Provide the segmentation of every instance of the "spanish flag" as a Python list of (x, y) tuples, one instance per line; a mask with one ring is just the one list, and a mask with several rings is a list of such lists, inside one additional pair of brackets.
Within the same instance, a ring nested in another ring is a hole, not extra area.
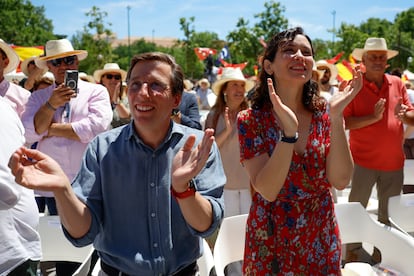
[[(33, 46), (29, 47), (19, 46), (12, 45), (11, 47), (13, 48), (15, 52), (19, 55), (20, 59), (20, 62), (30, 57), (35, 56), (39, 56), (43, 54), (44, 52), (44, 46)], [(20, 68), (20, 64), (16, 71), (19, 72), (21, 71)]]

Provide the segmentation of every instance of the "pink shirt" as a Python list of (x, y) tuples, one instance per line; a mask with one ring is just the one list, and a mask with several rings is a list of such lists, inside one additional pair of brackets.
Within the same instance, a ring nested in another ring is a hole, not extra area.
[(0, 82), (0, 95), (6, 99), (11, 105), (14, 110), (18, 113), (18, 114), (20, 118), (25, 108), (25, 104), (26, 104), (31, 94), (28, 90), (25, 89), (20, 86), (10, 82), (5, 79), (2, 79), (4, 80)]
[(54, 84), (44, 89), (36, 91), (32, 93), (26, 106), (26, 109), (22, 116), (22, 121), (26, 131), (25, 136), (27, 142), (32, 143), (38, 141), (37, 149), (53, 157), (60, 165), (71, 181), (75, 177), (79, 169), (84, 151), (88, 143), (98, 134), (108, 129), (112, 118), (112, 111), (110, 103), (109, 94), (104, 86), (90, 83), (79, 80), (78, 86), (79, 92), (76, 98), (71, 99), (69, 104), (70, 108), (69, 116), (65, 116), (64, 107), (59, 107), (55, 113), (53, 119), (54, 122), (66, 122), (71, 123), (73, 130), (79, 137), (81, 141), (76, 141), (71, 139), (60, 137), (54, 137), (44, 138), (48, 132), (37, 134), (33, 123), (35, 115), (40, 108), (50, 97), (56, 85)]

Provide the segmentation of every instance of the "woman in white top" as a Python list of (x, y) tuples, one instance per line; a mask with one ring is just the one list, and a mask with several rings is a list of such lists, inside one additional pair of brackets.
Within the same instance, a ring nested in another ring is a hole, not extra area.
[(239, 68), (229, 68), (223, 68), (223, 73), (220, 79), (213, 84), (213, 91), (217, 96), (216, 101), (207, 116), (205, 128), (213, 128), (215, 131), (215, 139), (220, 151), (223, 165), (227, 180), (223, 191), (225, 206), (224, 215), (225, 217), (249, 213), (251, 201), (250, 185), (249, 177), (239, 161), (240, 157), (237, 124), (236, 118), (239, 111), (248, 108), (248, 104), (245, 95), (249, 91), (254, 87), (254, 81), (246, 80)]

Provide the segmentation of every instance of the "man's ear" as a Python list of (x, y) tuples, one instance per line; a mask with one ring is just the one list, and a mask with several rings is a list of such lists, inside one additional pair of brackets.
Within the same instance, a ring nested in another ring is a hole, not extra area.
[(263, 68), (268, 75), (273, 75), (273, 71), (271, 67), (271, 63), (272, 64), (269, 60), (265, 59), (263, 63), (264, 68)]
[(181, 102), (182, 94), (177, 94), (173, 96), (174, 98), (174, 104), (173, 108), (178, 108)]

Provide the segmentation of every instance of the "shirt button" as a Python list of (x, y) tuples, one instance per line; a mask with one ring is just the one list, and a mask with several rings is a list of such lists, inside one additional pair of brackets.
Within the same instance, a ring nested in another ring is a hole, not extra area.
[(155, 213), (151, 213), (151, 217), (155, 218), (154, 217), (157, 215)]
[(154, 243), (153, 246), (153, 247), (157, 248), (158, 247), (158, 243)]
[(150, 187), (154, 187), (155, 185), (156, 184), (152, 182), (151, 184), (150, 182)]

